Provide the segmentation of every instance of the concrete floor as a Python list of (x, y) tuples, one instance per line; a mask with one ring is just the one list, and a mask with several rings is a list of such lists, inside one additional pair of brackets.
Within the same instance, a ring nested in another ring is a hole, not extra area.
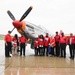
[(69, 59), (69, 52), (67, 47), (67, 57), (66, 58), (54, 57), (40, 56), (42, 57), (38, 56), (34, 56), (34, 50), (30, 49), (28, 44), (28, 47), (27, 45), (26, 52), (26, 57), (14, 56), (7, 58), (5, 58), (4, 51), (4, 41), (0, 41), (0, 51), (1, 49), (0, 54), (0, 75), (75, 75), (75, 60), (73, 60)]

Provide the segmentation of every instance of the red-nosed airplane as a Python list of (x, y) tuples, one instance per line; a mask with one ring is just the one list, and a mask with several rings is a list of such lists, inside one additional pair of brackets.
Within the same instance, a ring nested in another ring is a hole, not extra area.
[(41, 35), (46, 35), (44, 34), (49, 33), (46, 29), (39, 26), (37, 26), (31, 23), (27, 22), (25, 22), (23, 21), (30, 12), (31, 11), (33, 7), (31, 5), (27, 10), (22, 16), (20, 19), (21, 20), (16, 20), (13, 14), (8, 10), (7, 12), (10, 17), (13, 21), (12, 23), (14, 27), (11, 31), (11, 32), (16, 28), (19, 33), (22, 34), (28, 39), (28, 38), (32, 40), (31, 43), (31, 48), (34, 48), (33, 41), (34, 39), (38, 37), (38, 35), (43, 34)]

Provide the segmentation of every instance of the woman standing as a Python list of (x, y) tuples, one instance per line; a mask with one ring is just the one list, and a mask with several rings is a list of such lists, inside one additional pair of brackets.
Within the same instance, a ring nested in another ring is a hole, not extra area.
[(12, 40), (12, 43), (13, 46), (12, 49), (13, 47), (12, 52), (13, 55), (17, 55), (18, 46), (19, 46), (18, 36), (19, 35), (15, 34)]

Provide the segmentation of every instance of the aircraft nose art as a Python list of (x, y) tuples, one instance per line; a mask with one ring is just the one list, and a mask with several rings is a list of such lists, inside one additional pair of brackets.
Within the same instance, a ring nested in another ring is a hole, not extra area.
[(15, 28), (20, 29), (22, 26), (22, 22), (21, 22), (17, 20), (15, 21), (12, 22), (12, 23)]

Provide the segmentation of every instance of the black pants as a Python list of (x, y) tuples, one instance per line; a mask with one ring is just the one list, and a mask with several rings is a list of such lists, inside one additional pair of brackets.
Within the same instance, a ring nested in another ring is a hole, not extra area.
[(56, 42), (56, 47), (55, 45), (56, 51), (56, 56), (59, 56), (60, 54), (60, 49), (59, 42)]
[(34, 52), (35, 52), (35, 56), (37, 56), (39, 53), (39, 48), (35, 47)]
[(54, 47), (51, 47), (51, 51), (50, 54), (53, 55), (54, 55)]
[(5, 42), (5, 57), (9, 57), (10, 55), (11, 52), (12, 54), (12, 46), (11, 42), (7, 42), (7, 46)]
[(73, 58), (74, 58), (74, 44), (70, 44), (72, 45), (69, 45), (70, 53), (70, 57)]
[(60, 45), (60, 56), (62, 57), (66, 57), (66, 45), (67, 44), (63, 43), (61, 44)]
[(49, 53), (48, 50), (48, 46), (44, 46), (44, 54), (45, 52), (47, 57)]
[[(20, 56), (23, 55), (25, 56), (25, 47), (26, 47), (25, 43), (21, 43), (20, 46)], [(22, 52), (23, 50), (23, 54)]]
[(44, 56), (44, 47), (39, 47), (39, 54), (40, 56)]

